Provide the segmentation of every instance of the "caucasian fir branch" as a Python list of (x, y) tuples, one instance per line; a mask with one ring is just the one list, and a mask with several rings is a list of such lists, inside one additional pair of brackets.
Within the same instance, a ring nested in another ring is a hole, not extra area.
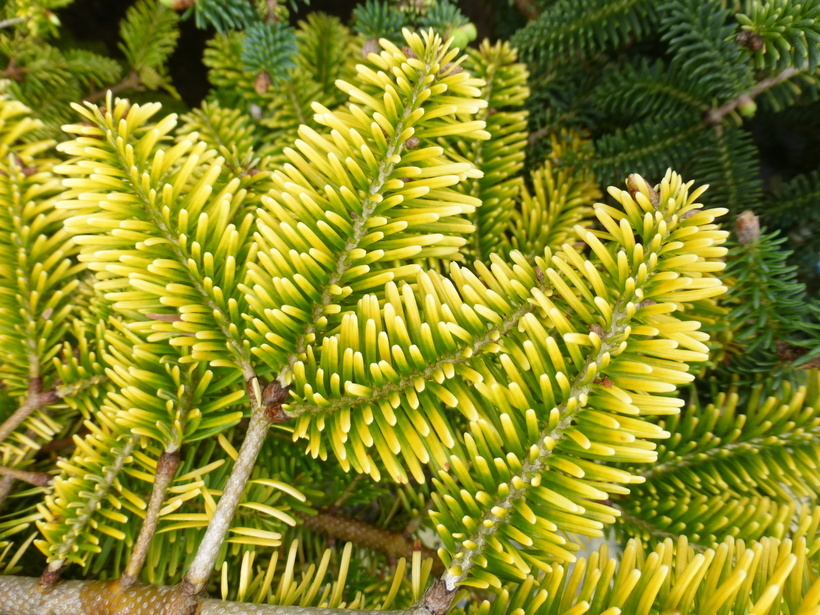
[[(301, 607), (473, 614), (817, 613), (820, 609), (817, 487), (820, 483), (818, 374), (781, 389), (727, 390), (711, 404), (702, 403), (689, 383), (711, 368), (708, 325), (722, 308), (725, 231), (716, 222), (727, 210), (702, 208), (702, 191), (671, 171), (651, 182), (633, 173), (603, 201), (591, 173), (548, 161), (524, 173), (526, 74), (509, 45), (484, 43), (464, 56), (430, 30), (405, 34), (403, 48), (388, 41), (335, 83), (340, 95), (315, 104), (287, 147), (259, 156), (243, 111), (210, 103), (183, 119), (109, 95), (104, 105), (75, 105), (78, 121), (63, 128), (72, 138), (56, 146), (25, 137), (39, 125), (19, 103), (0, 100), (2, 293), (2, 489), (0, 611), (14, 614), (99, 612), (222, 613), (258, 612), (299, 613)], [(551, 140), (555, 158), (570, 148), (581, 159), (588, 145), (580, 133), (561, 133)], [(626, 541), (622, 554), (611, 553), (607, 543), (580, 556), (586, 541), (614, 533)]]

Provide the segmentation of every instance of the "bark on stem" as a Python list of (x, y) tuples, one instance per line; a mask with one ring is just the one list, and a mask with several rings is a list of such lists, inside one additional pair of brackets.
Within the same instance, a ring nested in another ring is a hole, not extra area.
[(13, 477), (8, 476), (4, 476), (0, 481), (0, 511), (2, 511), (5, 502), (7, 498), (10, 493), (15, 480)]
[(143, 523), (126, 568), (120, 580), (123, 587), (129, 587), (135, 584), (138, 580), (159, 520), (159, 512), (165, 500), (167, 490), (175, 477), (180, 461), (179, 450), (171, 452), (164, 452), (159, 458), (151, 496)]
[(226, 537), (231, 521), (238, 506), (268, 430), (272, 422), (263, 409), (257, 408), (252, 413), (248, 430), (232, 470), (208, 527), (182, 583), (189, 595), (197, 595), (204, 590), (215, 564), (219, 550)]
[(717, 108), (709, 111), (704, 115), (704, 123), (715, 126), (720, 125), (723, 117), (741, 105), (752, 100), (761, 93), (796, 75), (809, 67), (807, 62), (802, 68), (791, 67), (786, 69), (777, 75), (773, 77), (761, 80), (750, 90), (740, 95), (728, 103)]
[(52, 476), (43, 472), (31, 472), (14, 468), (9, 468), (4, 466), (0, 466), (0, 475), (13, 479), (17, 479), (36, 486), (45, 487), (51, 484)]
[(30, 17), (16, 17), (0, 21), (0, 30), (28, 20)]
[(60, 398), (56, 391), (51, 390), (46, 392), (34, 391), (29, 394), (23, 404), (10, 416), (0, 426), (0, 442), (4, 441), (25, 419), (37, 410), (49, 405), (57, 402)]
[(114, 94), (130, 89), (138, 89), (141, 85), (141, 81), (137, 72), (133, 70), (123, 80), (109, 88), (104, 89), (91, 94), (83, 99), (89, 102), (95, 103), (103, 101), (106, 97), (109, 90)]
[[(0, 612), (9, 615), (38, 615), (45, 613), (52, 615), (83, 615), (89, 613), (128, 613), (132, 615), (153, 615), (167, 612), (167, 608), (174, 605), (175, 587), (140, 585), (125, 587), (118, 581), (63, 581), (49, 588), (40, 587), (37, 578), (6, 576), (0, 576)], [(401, 615), (404, 611), (381, 611), (314, 608), (252, 604), (206, 599), (197, 603), (197, 615)]]
[[(62, 581), (50, 587), (40, 586), (38, 578), (10, 576), (0, 576), (0, 613), (7, 615), (85, 615), (89, 613), (126, 613), (130, 615), (152, 615), (168, 613), (176, 604), (177, 587), (142, 585), (125, 587), (118, 581)], [(407, 609), (383, 611), (360, 609), (342, 609), (254, 604), (207, 599), (195, 602), (196, 615), (443, 615), (448, 609), (455, 594), (445, 589), (442, 581), (435, 581), (419, 602)]]
[[(313, 515), (295, 511), (294, 515), (301, 520), (307, 529), (372, 549), (393, 558), (403, 557), (410, 560), (416, 547), (416, 541), (402, 532), (388, 530), (374, 526), (359, 520), (325, 513), (320, 513)], [(419, 549), (424, 559), (433, 559), (433, 565), (431, 571), (433, 575), (439, 576), (445, 572), (444, 566), (435, 550), (429, 548), (419, 543)]]

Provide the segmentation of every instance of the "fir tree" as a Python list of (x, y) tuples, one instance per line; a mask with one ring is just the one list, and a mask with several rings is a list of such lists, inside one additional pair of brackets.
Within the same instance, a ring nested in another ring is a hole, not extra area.
[[(263, 1), (140, 1), (130, 9), (121, 31), (128, 73), (86, 69), (63, 76), (66, 99), (43, 101), (34, 77), (47, 54), (75, 55), (43, 43), (58, 34), (51, 10), (66, 2), (9, 4), (8, 41), (40, 47), (0, 100), (0, 470), (0, 612), (17, 614), (94, 612), (233, 613), (405, 613), (424, 615), (810, 614), (820, 610), (820, 375), (817, 370), (817, 306), (805, 284), (806, 248), (793, 263), (786, 248), (798, 226), (814, 222), (815, 171), (778, 186), (762, 184), (758, 150), (743, 119), (816, 106), (820, 13), (810, 2), (747, 3), (737, 15), (721, 3), (564, 1), (520, 3), (533, 19), (513, 40), (459, 50), (474, 37), (474, 27), (451, 2), (363, 2), (348, 26), (318, 12), (291, 26), (292, 5)], [(204, 57), (213, 89), (205, 103), (181, 117), (119, 96), (129, 88), (172, 89), (167, 68), (180, 17), (214, 32)], [(811, 225), (801, 241), (815, 245)]]

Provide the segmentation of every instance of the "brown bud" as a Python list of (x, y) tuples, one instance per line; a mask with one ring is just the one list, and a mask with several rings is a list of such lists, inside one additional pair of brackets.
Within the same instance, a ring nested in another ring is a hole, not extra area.
[(15, 163), (20, 169), (24, 176), (28, 177), (36, 173), (38, 169), (35, 167), (31, 167), (26, 165), (22, 158), (16, 155), (15, 156)]
[(535, 267), (535, 272), (536, 278), (539, 282), (543, 282), (545, 278), (545, 274), (544, 273), (540, 268), (541, 267)]
[(39, 581), (40, 586), (45, 587), (50, 587), (59, 581), (65, 565), (59, 565), (55, 566), (52, 562), (45, 570), (42, 574)]
[(414, 149), (418, 147), (420, 142), (420, 140), (416, 137), (412, 136), (406, 140), (405, 144), (404, 144), (406, 149)]
[(287, 399), (289, 395), (289, 387), (281, 385), (278, 380), (273, 380), (263, 389), (261, 402), (264, 409), (265, 416), (273, 423), (281, 423), (285, 422), (291, 418), (283, 411), (281, 406)]
[(643, 194), (650, 202), (655, 209), (658, 209), (660, 202), (660, 198), (658, 194), (648, 182), (638, 174), (630, 174), (627, 178), (626, 182), (627, 188), (630, 194), (634, 199), (638, 193)]
[(255, 176), (257, 174), (262, 172), (262, 170), (254, 167), (245, 172), (245, 175), (251, 177)]
[(735, 222), (735, 232), (738, 240), (741, 244), (746, 245), (757, 240), (760, 236), (760, 227), (759, 218), (751, 211), (748, 210), (741, 213), (737, 218)]
[(499, 111), (495, 108), (489, 108), (487, 114), (488, 116), (492, 116), (496, 114)]
[(266, 71), (261, 71), (257, 76), (254, 83), (254, 88), (257, 94), (263, 95), (267, 92), (271, 85), (271, 79), (270, 74)]
[(739, 45), (744, 46), (754, 52), (758, 51), (764, 47), (765, 40), (762, 36), (755, 32), (744, 30), (737, 34), (735, 41)]
[(444, 615), (449, 609), (457, 590), (456, 588), (449, 590), (443, 580), (437, 579), (427, 590), (421, 600), (419, 605), (432, 615)]
[(410, 47), (406, 46), (404, 46), (401, 50), (404, 55), (409, 59), (417, 59), (416, 55)]
[(656, 305), (657, 302), (653, 300), (649, 299), (645, 299), (638, 304), (638, 309), (646, 307), (653, 305)]
[(607, 389), (610, 389), (614, 383), (607, 376), (603, 375), (599, 375), (594, 382), (598, 384)]

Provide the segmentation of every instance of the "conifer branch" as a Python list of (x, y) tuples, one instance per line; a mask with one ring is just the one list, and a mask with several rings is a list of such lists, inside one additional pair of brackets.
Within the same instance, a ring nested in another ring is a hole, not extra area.
[[(144, 585), (123, 586), (119, 581), (62, 581), (49, 587), (42, 587), (38, 578), (10, 576), (0, 576), (0, 611), (5, 615), (77, 615), (81, 613), (113, 613), (139, 605), (140, 613), (174, 613), (180, 603), (176, 587)], [(405, 610), (382, 611), (362, 609), (314, 608), (307, 607), (254, 604), (208, 599), (191, 602), (191, 613), (195, 612), (199, 615), (286, 615), (442, 615), (441, 612), (430, 610), (422, 604)]]
[(60, 398), (55, 390), (40, 392), (40, 379), (36, 378), (30, 382), (30, 392), (25, 401), (19, 408), (0, 425), (0, 442), (4, 441), (8, 436), (34, 412), (47, 406), (57, 402)]
[(10, 476), (3, 476), (0, 480), (0, 511), (2, 511), (4, 505), (7, 498), (10, 493), (16, 479)]
[(359, 520), (326, 513), (309, 514), (296, 511), (293, 515), (302, 520), (304, 527), (312, 531), (334, 537), (345, 542), (351, 542), (384, 554), (391, 558), (398, 558), (403, 557), (410, 560), (414, 551), (419, 550), (423, 559), (433, 559), (431, 573), (436, 576), (443, 574), (445, 569), (435, 550), (429, 548), (412, 539), (404, 532), (392, 531), (377, 527)]
[[(395, 382), (387, 382), (372, 391), (366, 398), (360, 395), (345, 394), (333, 399), (326, 405), (318, 405), (305, 400), (285, 405), (285, 412), (290, 417), (297, 417), (305, 414), (330, 413), (347, 409), (353, 410), (365, 405), (380, 401), (394, 394), (412, 390), (415, 382), (420, 380), (429, 381), (445, 366), (457, 366), (469, 363), (477, 355), (494, 347), (498, 340), (516, 329), (523, 318), (535, 310), (535, 304), (526, 301), (515, 310), (508, 314), (498, 323), (487, 327), (485, 334), (466, 345), (461, 346), (451, 353), (441, 356), (423, 369), (414, 371)], [(534, 288), (542, 292), (547, 290), (549, 283), (543, 280)]]
[(284, 367), (285, 371), (290, 371), (316, 335), (317, 324), (323, 318), (325, 311), (335, 298), (332, 291), (351, 266), (351, 255), (369, 231), (368, 224), (382, 198), (381, 194), (406, 145), (404, 140), (405, 124), (419, 106), (422, 93), (428, 91), (427, 80), (431, 73), (431, 62), (425, 61), (422, 69), (418, 70), (418, 76), (411, 92), (407, 97), (402, 114), (395, 125), (393, 134), (388, 137), (384, 153), (378, 163), (378, 167), (371, 180), (361, 204), (361, 213), (355, 216), (350, 235), (336, 257), (335, 268), (320, 291), (320, 300), (313, 306), (311, 319), (297, 339), (294, 352), (290, 354)]
[(20, 480), (35, 486), (45, 487), (51, 484), (52, 476), (47, 473), (41, 472), (33, 472), (2, 466), (0, 466), (0, 476), (7, 478)]
[(270, 402), (268, 406), (262, 405), (253, 407), (249, 426), (232, 470), (205, 534), (200, 543), (195, 556), (181, 584), (184, 592), (193, 597), (204, 591), (231, 523), (254, 467), (268, 430), (272, 423), (280, 419), (281, 402), (287, 397), (287, 388), (274, 387), (274, 394), (268, 400), (264, 394), (260, 403)]
[(25, 21), (26, 21), (30, 18), (25, 16), (21, 17), (10, 18), (4, 20), (0, 20), (0, 29), (4, 29)]
[(40, 378), (35, 378), (30, 381), (29, 388), (29, 394), (22, 405), (0, 425), (0, 442), (2, 442), (34, 412), (50, 405), (57, 403), (65, 396), (71, 396), (89, 387), (99, 385), (107, 379), (103, 376), (94, 376), (86, 380), (66, 385), (62, 385), (47, 391), (40, 391), (41, 383)]
[(756, 96), (787, 80), (804, 71), (809, 67), (807, 62), (801, 67), (791, 67), (787, 68), (775, 76), (764, 79), (757, 83), (752, 89), (739, 95), (735, 98), (727, 103), (715, 109), (710, 110), (704, 114), (703, 123), (714, 126), (719, 126), (726, 115), (743, 105), (751, 103)]
[(547, 460), (555, 449), (558, 442), (564, 438), (574, 419), (576, 414), (584, 408), (583, 400), (589, 395), (592, 383), (588, 376), (591, 369), (596, 369), (605, 357), (614, 352), (622, 343), (621, 335), (628, 326), (627, 305), (633, 297), (623, 296), (612, 309), (611, 327), (601, 336), (603, 341), (597, 352), (589, 356), (573, 381), (565, 402), (558, 407), (561, 419), (556, 426), (543, 432), (538, 439), (538, 454), (533, 458), (528, 458), (518, 474), (521, 486), (511, 488), (507, 496), (486, 511), (482, 519), (477, 523), (478, 529), (472, 539), (475, 547), (469, 549), (463, 548), (453, 557), (458, 566), (458, 572), (454, 573), (452, 567), (443, 578), (448, 588), (453, 589), (467, 577), (477, 558), (482, 556), (482, 552), (486, 544), (504, 523), (504, 518), (527, 492), (547, 464)]
[[(632, 515), (615, 501), (611, 505), (619, 511), (619, 522), (624, 525), (631, 526), (637, 529), (646, 536), (650, 536), (659, 541), (669, 539), (674, 541), (678, 541), (679, 535), (674, 533), (665, 531), (659, 528), (647, 521), (639, 517)], [(699, 552), (706, 550), (706, 546), (690, 542), (689, 545)]]
[(95, 92), (85, 97), (86, 102), (97, 103), (105, 100), (109, 92), (115, 95), (123, 91), (132, 90), (137, 90), (141, 89), (142, 83), (140, 79), (139, 74), (136, 70), (131, 70), (129, 74), (118, 83), (110, 87)]
[(111, 488), (118, 479), (123, 467), (137, 445), (138, 438), (132, 435), (122, 440), (121, 448), (116, 453), (111, 464), (106, 467), (103, 475), (97, 480), (94, 491), (84, 500), (82, 510), (77, 516), (65, 522), (71, 529), (64, 537), (62, 541), (52, 546), (50, 557), (50, 563), (43, 575), (53, 583), (59, 579), (59, 573), (65, 565), (65, 561), (71, 552), (75, 542), (91, 519), (98, 506), (107, 496)]
[(167, 491), (175, 476), (180, 462), (179, 450), (163, 452), (158, 461), (151, 495), (146, 512), (146, 516), (142, 524), (139, 534), (124, 572), (120, 580), (125, 587), (129, 587), (135, 584), (139, 578), (146, 557), (159, 520), (159, 513), (164, 502)]
[(661, 463), (655, 464), (641, 475), (648, 480), (655, 479), (669, 473), (721, 460), (725, 460), (730, 457), (749, 455), (758, 457), (768, 451), (775, 450), (790, 446), (815, 446), (820, 445), (820, 422), (806, 428), (802, 427), (783, 433), (761, 435), (750, 439), (727, 443), (708, 450), (697, 449), (688, 454), (673, 457)]

